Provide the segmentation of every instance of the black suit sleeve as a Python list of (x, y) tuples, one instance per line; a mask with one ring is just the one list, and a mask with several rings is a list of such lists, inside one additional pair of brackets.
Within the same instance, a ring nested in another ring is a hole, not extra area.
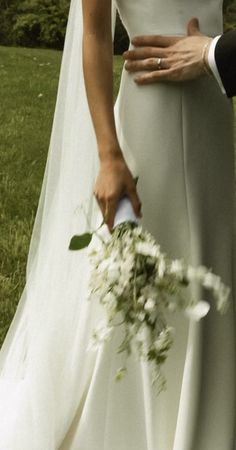
[(221, 36), (216, 45), (215, 52), (215, 58), (217, 67), (223, 84), (226, 91), (227, 96), (230, 97), (236, 95), (236, 30), (231, 30), (233, 31), (228, 32)]

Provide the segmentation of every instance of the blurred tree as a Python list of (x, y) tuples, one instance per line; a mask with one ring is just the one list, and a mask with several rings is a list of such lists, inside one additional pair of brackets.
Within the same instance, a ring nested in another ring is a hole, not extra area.
[(235, 3), (235, 0), (223, 0), (223, 8), (224, 12), (227, 10), (228, 6), (229, 6), (234, 3)]
[(57, 48), (63, 48), (64, 39), (65, 35), (69, 8), (70, 0), (0, 0), (0, 20), (3, 25), (0, 31), (0, 42), (4, 44), (14, 44), (26, 46), (39, 46)]
[(117, 14), (116, 29), (114, 43), (114, 53), (117, 54), (121, 54), (128, 48), (129, 44), (129, 39), (126, 31), (119, 16), (119, 14)]
[[(64, 39), (66, 28), (70, 0), (0, 0), (0, 44), (12, 45), (36, 46), (58, 48), (63, 48)], [(120, 19), (118, 15), (116, 30), (114, 48), (116, 54), (120, 54), (128, 47), (129, 39)], [(236, 0), (224, 0), (224, 22), (226, 31), (236, 26)]]
[(12, 32), (14, 41), (19, 45), (30, 46), (43, 46), (57, 48), (63, 48), (64, 39), (66, 30), (67, 20), (69, 8), (69, 0), (26, 0), (17, 7), (17, 14), (15, 15)]
[(231, 30), (236, 28), (236, 0), (224, 0), (224, 30), (227, 31)]

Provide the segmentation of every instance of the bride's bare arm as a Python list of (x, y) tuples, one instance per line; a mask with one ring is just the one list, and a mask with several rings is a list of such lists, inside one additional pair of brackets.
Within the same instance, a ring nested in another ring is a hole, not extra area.
[(113, 78), (112, 47), (111, 24), (111, 0), (82, 0), (83, 6), (84, 29), (83, 42), (83, 60), (85, 81), (88, 101), (93, 122), (97, 139), (100, 162), (100, 169), (94, 191), (96, 197), (105, 219), (110, 229), (112, 228), (117, 205), (119, 200), (122, 196), (127, 195), (131, 201), (136, 214), (140, 215), (141, 204), (137, 194), (135, 182), (126, 164), (117, 138), (115, 124), (113, 108)]

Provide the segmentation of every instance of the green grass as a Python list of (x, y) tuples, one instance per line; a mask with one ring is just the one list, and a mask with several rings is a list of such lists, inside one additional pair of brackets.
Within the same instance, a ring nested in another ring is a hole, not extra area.
[[(0, 47), (0, 189), (0, 313), (0, 346), (3, 340), (13, 316), (25, 282), (25, 269), (30, 237), (39, 196), (44, 170), (49, 142), (56, 97), (60, 64), (62, 53), (57, 51), (34, 49)], [(118, 89), (120, 72), (122, 65), (122, 59), (115, 56), (115, 80), (114, 84), (115, 96)]]
[(49, 140), (56, 94), (61, 56), (60, 52), (30, 49), (0, 47), (0, 96), (1, 100), (0, 109), (0, 209), (0, 252), (1, 256), (0, 265), (0, 343), (1, 343), (14, 313), (21, 292), (24, 284), (25, 268), (30, 236), (31, 232), (42, 180)]
[[(61, 52), (46, 50), (0, 47), (0, 189), (0, 329), (0, 345), (3, 340), (13, 316), (25, 281), (25, 271), (29, 242), (41, 186), (48, 148), (57, 88), (61, 56)], [(118, 89), (121, 69), (123, 63), (121, 57), (114, 57), (115, 70), (114, 95), (116, 95)]]

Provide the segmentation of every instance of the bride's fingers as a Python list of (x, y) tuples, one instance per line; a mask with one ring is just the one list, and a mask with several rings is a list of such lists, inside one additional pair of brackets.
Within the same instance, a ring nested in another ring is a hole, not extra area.
[(104, 220), (108, 227), (111, 232), (112, 229), (114, 224), (114, 220), (118, 204), (118, 200), (116, 199), (111, 199), (106, 203), (105, 214)]
[(95, 196), (100, 209), (101, 210), (104, 221), (106, 223), (105, 217), (106, 211), (106, 204), (104, 200), (100, 198), (94, 193)]
[(107, 223), (109, 207), (108, 204), (108, 202), (103, 195), (99, 195), (101, 194), (95, 188), (94, 191), (94, 195), (95, 197), (102, 214), (104, 222), (105, 223)]
[(131, 189), (127, 194), (130, 200), (134, 211), (136, 216), (138, 217), (142, 217), (142, 211), (141, 213), (142, 204), (138, 195), (136, 189)]

